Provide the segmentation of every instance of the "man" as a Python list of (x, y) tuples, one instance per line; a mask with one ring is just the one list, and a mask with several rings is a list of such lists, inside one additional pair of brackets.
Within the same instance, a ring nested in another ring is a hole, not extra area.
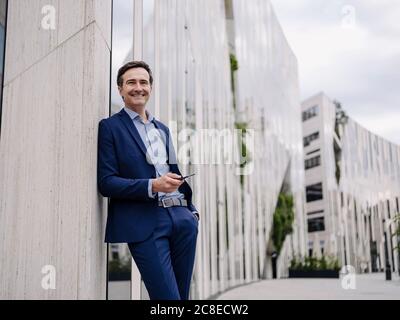
[(169, 130), (165, 125), (154, 118), (145, 108), (151, 94), (153, 81), (152, 73), (148, 65), (141, 61), (132, 61), (123, 66), (118, 70), (117, 85), (125, 106), (120, 112), (107, 119), (101, 120), (99, 124), (98, 149), (98, 183), (100, 194), (110, 198), (105, 241), (112, 243), (126, 242), (152, 300), (188, 300), (189, 291), (194, 262), (199, 215), (191, 200), (192, 196), (191, 188), (182, 176), (176, 163), (176, 157)]

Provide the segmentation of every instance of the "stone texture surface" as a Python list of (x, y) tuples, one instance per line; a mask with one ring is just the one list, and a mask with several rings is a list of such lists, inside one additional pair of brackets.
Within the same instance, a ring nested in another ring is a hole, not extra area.
[[(98, 193), (96, 183), (97, 146), (97, 122), (108, 115), (109, 96), (111, 18), (111, 0), (25, 1), (18, 0), (9, 2), (9, 10), (2, 127), (0, 146), (0, 252), (0, 299), (104, 299), (106, 286), (106, 246), (103, 242), (106, 211), (106, 202)], [(56, 30), (44, 30), (40, 27), (41, 7), (46, 4), (53, 4), (56, 9), (57, 21)], [(56, 273), (56, 289), (44, 290), (41, 284), (44, 277), (42, 267), (46, 265), (54, 265)]]

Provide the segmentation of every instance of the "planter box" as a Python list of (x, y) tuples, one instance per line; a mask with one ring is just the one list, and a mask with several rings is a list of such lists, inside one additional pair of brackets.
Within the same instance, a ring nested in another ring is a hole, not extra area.
[(289, 269), (289, 278), (339, 278), (339, 271), (333, 270), (297, 270)]

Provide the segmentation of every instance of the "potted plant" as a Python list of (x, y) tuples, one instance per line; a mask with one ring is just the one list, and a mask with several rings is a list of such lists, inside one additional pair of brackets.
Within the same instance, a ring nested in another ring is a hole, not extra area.
[(337, 258), (329, 256), (322, 256), (321, 258), (310, 256), (312, 257), (298, 258), (294, 257), (291, 261), (289, 269), (289, 278), (339, 278), (339, 274), (340, 268), (339, 262)]

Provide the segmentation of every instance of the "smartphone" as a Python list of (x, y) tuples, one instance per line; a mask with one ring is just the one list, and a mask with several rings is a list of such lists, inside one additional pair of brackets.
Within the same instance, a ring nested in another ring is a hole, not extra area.
[(183, 177), (182, 175), (180, 179), (181, 180), (185, 180), (187, 178), (195, 175), (195, 173), (188, 175)]

